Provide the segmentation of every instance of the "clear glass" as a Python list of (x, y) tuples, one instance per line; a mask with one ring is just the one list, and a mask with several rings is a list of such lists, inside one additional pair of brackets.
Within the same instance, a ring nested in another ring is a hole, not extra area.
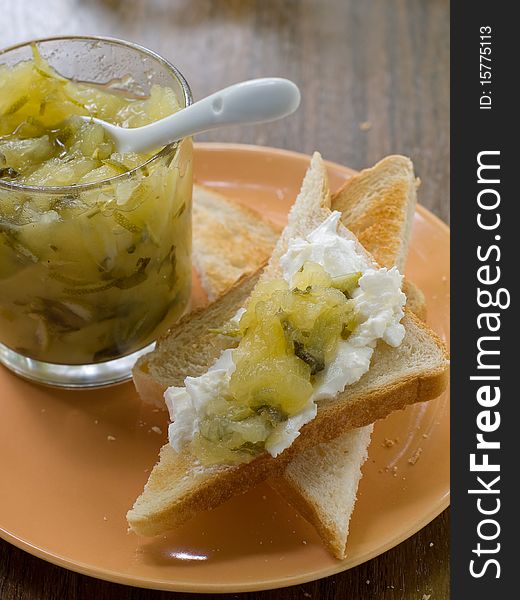
[[(59, 187), (35, 187), (0, 181), (0, 362), (21, 376), (44, 384), (71, 388), (98, 387), (128, 380), (136, 357), (152, 349), (154, 340), (182, 315), (188, 306), (191, 289), (191, 232), (192, 138), (186, 138), (163, 149), (138, 168), (101, 182)], [(127, 94), (146, 97), (153, 84), (173, 88), (182, 108), (192, 103), (188, 84), (175, 67), (148, 50), (122, 41), (100, 38), (68, 37), (36, 40), (40, 53), (63, 77), (118, 89)], [(0, 63), (11, 65), (31, 58), (31, 49), (28, 43), (0, 52)]]

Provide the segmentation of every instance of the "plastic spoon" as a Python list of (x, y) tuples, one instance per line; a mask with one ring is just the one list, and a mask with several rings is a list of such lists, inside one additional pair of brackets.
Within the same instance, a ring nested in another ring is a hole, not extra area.
[(289, 80), (281, 78), (262, 78), (241, 82), (223, 89), (167, 117), (145, 126), (134, 128), (124, 128), (110, 124), (100, 119), (88, 117), (81, 117), (87, 121), (93, 121), (103, 126), (114, 141), (119, 152), (146, 152), (166, 145), (187, 136), (232, 124), (249, 124), (273, 121), (289, 115), (298, 108), (300, 101), (300, 93), (298, 87)]

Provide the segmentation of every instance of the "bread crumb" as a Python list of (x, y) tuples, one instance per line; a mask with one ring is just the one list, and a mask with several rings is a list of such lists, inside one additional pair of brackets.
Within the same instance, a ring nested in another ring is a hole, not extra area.
[(307, 543), (307, 541), (306, 540), (302, 540), (302, 544), (306, 545)]
[(430, 542), (429, 546), (432, 547), (434, 546), (434, 543), (432, 542)]
[(151, 426), (151, 431), (152, 431), (158, 434), (162, 434), (162, 430), (157, 426), (153, 426), (152, 428)]
[(422, 448), (420, 447), (419, 447), (412, 456), (408, 459), (408, 463), (411, 465), (415, 465), (419, 459), (422, 452)]
[(111, 435), (108, 435), (107, 438), (108, 441), (115, 441), (116, 439), (116, 437)]
[(427, 433), (423, 433), (422, 436), (425, 440), (426, 439), (429, 437)]
[(367, 131), (371, 129), (372, 127), (372, 123), (369, 121), (364, 121), (359, 123), (359, 129), (362, 131)]
[(385, 467), (384, 471), (388, 473), (388, 472), (392, 472), (392, 474), (395, 478), (397, 475), (398, 468), (395, 464), (391, 469), (389, 466)]
[(103, 521), (106, 521), (104, 522), (108, 521), (108, 518), (106, 516), (103, 516)]
[(394, 439), (385, 438), (384, 442), (382, 444), (383, 447), (389, 448), (393, 447), (396, 443), (396, 441), (398, 440)]
[(367, 579), (366, 582), (367, 585), (370, 584), (370, 580)]
[(99, 420), (97, 419), (95, 419), (94, 422), (94, 424), (97, 424), (95, 425), (99, 424)]

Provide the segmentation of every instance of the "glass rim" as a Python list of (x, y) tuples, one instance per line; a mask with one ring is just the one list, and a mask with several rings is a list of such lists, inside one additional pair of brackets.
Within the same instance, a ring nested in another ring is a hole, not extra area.
[[(177, 67), (157, 53), (137, 43), (106, 36), (94, 36), (69, 35), (65, 36), (56, 36), (34, 39), (16, 44), (0, 50), (0, 64), (3, 55), (21, 48), (44, 42), (77, 40), (105, 42), (125, 47), (151, 57), (168, 69), (179, 83), (183, 92), (184, 108), (190, 106), (193, 102), (191, 89), (186, 79)], [(123, 181), (130, 178), (154, 161), (163, 157), (175, 150), (181, 139), (165, 146), (144, 162), (124, 173), (94, 182), (61, 186), (42, 186), (28, 185), (0, 180), (0, 189), (32, 193), (63, 194), (69, 194), (92, 190), (117, 181)]]

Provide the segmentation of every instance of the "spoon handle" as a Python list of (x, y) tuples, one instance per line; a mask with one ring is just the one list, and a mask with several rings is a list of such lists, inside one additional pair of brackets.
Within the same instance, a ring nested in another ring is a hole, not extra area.
[(262, 78), (241, 82), (223, 89), (174, 114), (146, 126), (125, 131), (128, 137), (127, 144), (133, 151), (138, 152), (160, 147), (186, 136), (233, 124), (251, 124), (272, 121), (291, 114), (298, 108), (300, 101), (300, 93), (298, 87), (291, 81), (281, 78)]

